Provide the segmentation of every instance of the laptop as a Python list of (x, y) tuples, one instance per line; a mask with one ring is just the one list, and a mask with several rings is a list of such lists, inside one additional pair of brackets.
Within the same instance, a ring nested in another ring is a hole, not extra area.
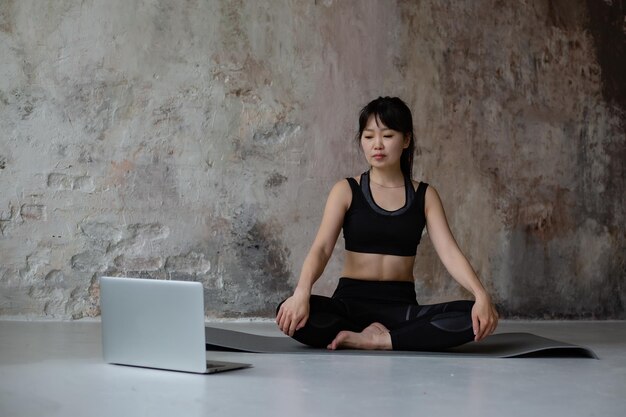
[(204, 299), (202, 283), (197, 282), (128, 278), (122, 277), (100, 277), (100, 297), (102, 340), (104, 361), (108, 363), (206, 374), (250, 367), (251, 364), (212, 361), (208, 361), (205, 346)]

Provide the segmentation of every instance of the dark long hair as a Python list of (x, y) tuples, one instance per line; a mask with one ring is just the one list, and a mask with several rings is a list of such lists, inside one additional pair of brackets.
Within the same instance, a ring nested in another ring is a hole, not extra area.
[(415, 148), (413, 123), (410, 109), (399, 97), (380, 97), (368, 103), (360, 112), (359, 119), (359, 130), (356, 136), (357, 142), (360, 142), (363, 131), (366, 128), (367, 122), (372, 115), (383, 123), (387, 127), (410, 137), (409, 146), (402, 151), (400, 163), (403, 174), (408, 178), (412, 178), (412, 170), (414, 150)]

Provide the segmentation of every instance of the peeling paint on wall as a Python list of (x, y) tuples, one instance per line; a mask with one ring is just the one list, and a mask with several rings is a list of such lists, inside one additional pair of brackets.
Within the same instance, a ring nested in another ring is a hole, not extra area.
[[(0, 203), (0, 316), (80, 318), (99, 315), (99, 276), (112, 275), (200, 281), (205, 287), (206, 314), (211, 317), (271, 317), (278, 302), (291, 293), (320, 221), (326, 195), (335, 182), (368, 169), (354, 139), (359, 108), (378, 95), (399, 95), (413, 108), (417, 143), (414, 179), (426, 181), (440, 191), (453, 234), (506, 317), (561, 318), (624, 318), (626, 301), (625, 198), (624, 53), (624, 2), (542, 0), (511, 2), (488, 0), (459, 2), (411, 1), (216, 1), (164, 3), (97, 0), (85, 3), (62, 1), (41, 8), (36, 1), (0, 1)], [(415, 274), (419, 302), (428, 303), (466, 295), (444, 269), (426, 234), (418, 250)], [(330, 294), (341, 270), (341, 236), (316, 292)]]

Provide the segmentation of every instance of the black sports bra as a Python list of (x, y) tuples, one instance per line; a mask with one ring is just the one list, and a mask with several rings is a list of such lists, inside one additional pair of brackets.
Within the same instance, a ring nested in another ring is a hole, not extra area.
[(416, 191), (410, 179), (405, 177), (405, 206), (392, 212), (378, 206), (373, 199), (370, 188), (369, 172), (364, 172), (360, 178), (360, 186), (354, 178), (346, 178), (350, 185), (352, 192), (352, 202), (344, 217), (343, 230), (346, 250), (357, 252), (395, 255), (400, 256), (415, 256), (422, 232), (426, 224), (424, 210), (425, 194), (428, 184), (421, 181)]

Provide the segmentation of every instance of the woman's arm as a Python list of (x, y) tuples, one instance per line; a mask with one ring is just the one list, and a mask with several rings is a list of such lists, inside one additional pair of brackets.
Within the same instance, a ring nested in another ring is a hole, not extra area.
[(298, 283), (293, 295), (282, 304), (277, 314), (276, 322), (281, 330), (290, 336), (305, 325), (308, 318), (309, 308), (309, 299), (313, 285), (322, 274), (331, 256), (342, 226), (345, 214), (351, 203), (351, 190), (347, 181), (343, 180), (334, 185), (329, 194), (320, 226), (315, 239), (303, 265)]
[(433, 187), (429, 186), (426, 191), (425, 202), (425, 214), (427, 222), (427, 228), (430, 239), (443, 264), (451, 275), (457, 282), (474, 295), (476, 301), (472, 312), (473, 328), (477, 341), (492, 333), (496, 329), (498, 318), (497, 313), (489, 295), (479, 280), (475, 272), (459, 248), (450, 230), (445, 214), (441, 200), (437, 192)]

